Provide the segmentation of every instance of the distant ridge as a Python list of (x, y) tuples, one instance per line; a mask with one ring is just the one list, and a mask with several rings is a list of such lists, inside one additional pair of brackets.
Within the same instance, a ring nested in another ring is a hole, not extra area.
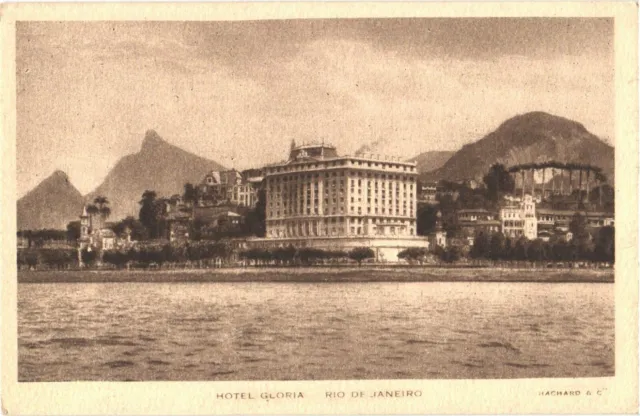
[(86, 200), (91, 201), (96, 195), (103, 195), (109, 199), (112, 212), (110, 219), (115, 220), (131, 215), (137, 217), (139, 210), (138, 202), (144, 190), (154, 190), (160, 196), (167, 196), (177, 193), (182, 193), (183, 187), (186, 182), (199, 183), (208, 171), (226, 169), (217, 162), (195, 155), (167, 142), (155, 130), (147, 130), (139, 152), (121, 158), (98, 187), (86, 196)]
[(432, 171), (439, 168), (445, 164), (455, 153), (455, 151), (427, 151), (407, 160), (409, 162), (415, 162), (417, 166), (417, 172), (422, 173)]
[(82, 211), (83, 201), (82, 195), (71, 183), (66, 172), (57, 170), (17, 201), (17, 230), (51, 229), (65, 229), (68, 222), (76, 219)]
[(564, 163), (573, 163), (590, 164), (600, 167), (612, 183), (614, 179), (615, 158), (614, 148), (591, 133), (580, 123), (561, 117), (542, 112), (530, 112), (506, 120), (494, 131), (474, 143), (465, 145), (457, 152), (440, 168), (422, 174), (423, 180), (459, 180), (472, 179), (481, 180), (492, 164), (501, 163), (507, 166), (528, 163), (539, 163), (553, 160)]

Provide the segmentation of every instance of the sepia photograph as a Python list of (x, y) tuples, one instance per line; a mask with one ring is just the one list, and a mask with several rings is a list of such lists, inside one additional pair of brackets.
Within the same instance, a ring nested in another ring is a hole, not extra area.
[[(189, 21), (156, 19), (28, 20), (15, 21), (15, 241), (10, 260), (15, 268), (16, 368), (18, 384), (89, 382), (226, 382), (358, 381), (572, 379), (613, 380), (618, 374), (616, 294), (621, 278), (616, 262), (616, 199), (638, 196), (619, 194), (619, 181), (637, 181), (637, 160), (622, 174), (615, 156), (625, 142), (616, 123), (616, 20), (612, 17), (326, 17)], [(351, 397), (424, 401), (429, 392), (419, 387), (396, 388), (391, 385), (357, 392), (329, 388), (320, 396), (328, 401)], [(273, 390), (217, 389), (211, 400), (297, 401), (310, 393), (291, 385)], [(534, 397), (600, 395), (605, 389), (554, 388), (533, 390)]]

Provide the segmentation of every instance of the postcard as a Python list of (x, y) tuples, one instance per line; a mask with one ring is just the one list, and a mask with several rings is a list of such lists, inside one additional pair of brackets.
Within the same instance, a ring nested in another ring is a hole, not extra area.
[(2, 408), (8, 414), (176, 414), (389, 414), (636, 413), (638, 409), (638, 101), (637, 5), (633, 3), (287, 3), (139, 4), (6, 4), (0, 19), (2, 47)]

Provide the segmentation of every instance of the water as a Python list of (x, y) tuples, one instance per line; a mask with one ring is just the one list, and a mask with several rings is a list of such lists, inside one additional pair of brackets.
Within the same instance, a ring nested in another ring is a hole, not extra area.
[(112, 380), (224, 380), (496, 378), (613, 376), (614, 372), (614, 284), (460, 283), (431, 283), (92, 283), (18, 284), (19, 347), (19, 381)]

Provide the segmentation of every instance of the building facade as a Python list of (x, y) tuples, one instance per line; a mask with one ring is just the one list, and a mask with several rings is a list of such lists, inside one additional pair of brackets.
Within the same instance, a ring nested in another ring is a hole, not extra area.
[(252, 208), (256, 205), (258, 198), (258, 192), (260, 188), (262, 179), (260, 170), (253, 169), (242, 172), (233, 169), (225, 171), (211, 171), (205, 176), (199, 185), (200, 197), (199, 205), (202, 206), (222, 202), (226, 202), (246, 207)]
[(85, 205), (80, 216), (80, 235), (77, 242), (79, 265), (83, 265), (82, 260), (80, 255), (80, 251), (86, 249), (90, 251), (95, 251), (101, 256), (105, 251), (130, 247), (132, 243), (131, 238), (131, 232), (128, 228), (124, 231), (124, 235), (119, 236), (112, 230), (110, 226), (100, 214), (89, 214)]
[(500, 220), (502, 233), (507, 237), (518, 238), (523, 236), (528, 239), (536, 239), (538, 234), (536, 212), (536, 203), (531, 195), (525, 195), (523, 199), (519, 202), (508, 204), (500, 210)]
[(269, 248), (292, 246), (297, 248), (310, 247), (327, 250), (349, 250), (359, 247), (370, 247), (374, 252), (376, 262), (398, 262), (397, 253), (409, 247), (429, 247), (427, 238), (416, 236), (417, 172), (415, 163), (409, 163), (376, 156), (339, 156), (334, 146), (323, 144), (292, 146), (288, 161), (264, 167), (262, 171), (266, 206), (266, 233), (265, 238), (248, 241), (251, 246)]
[(474, 244), (475, 237), (481, 232), (488, 234), (501, 231), (501, 222), (497, 220), (495, 214), (483, 208), (478, 208), (476, 209), (462, 209), (457, 211), (456, 215), (462, 234), (462, 236), (466, 238), (470, 245)]
[(427, 182), (419, 184), (418, 195), (418, 202), (431, 205), (438, 204), (437, 195), (438, 190), (436, 182)]
[(288, 162), (264, 167), (264, 184), (266, 192), (266, 237), (271, 238), (320, 237), (371, 236), (416, 236), (417, 169), (414, 163), (386, 160), (378, 158), (357, 156), (339, 157), (334, 147), (322, 144), (293, 147)]

